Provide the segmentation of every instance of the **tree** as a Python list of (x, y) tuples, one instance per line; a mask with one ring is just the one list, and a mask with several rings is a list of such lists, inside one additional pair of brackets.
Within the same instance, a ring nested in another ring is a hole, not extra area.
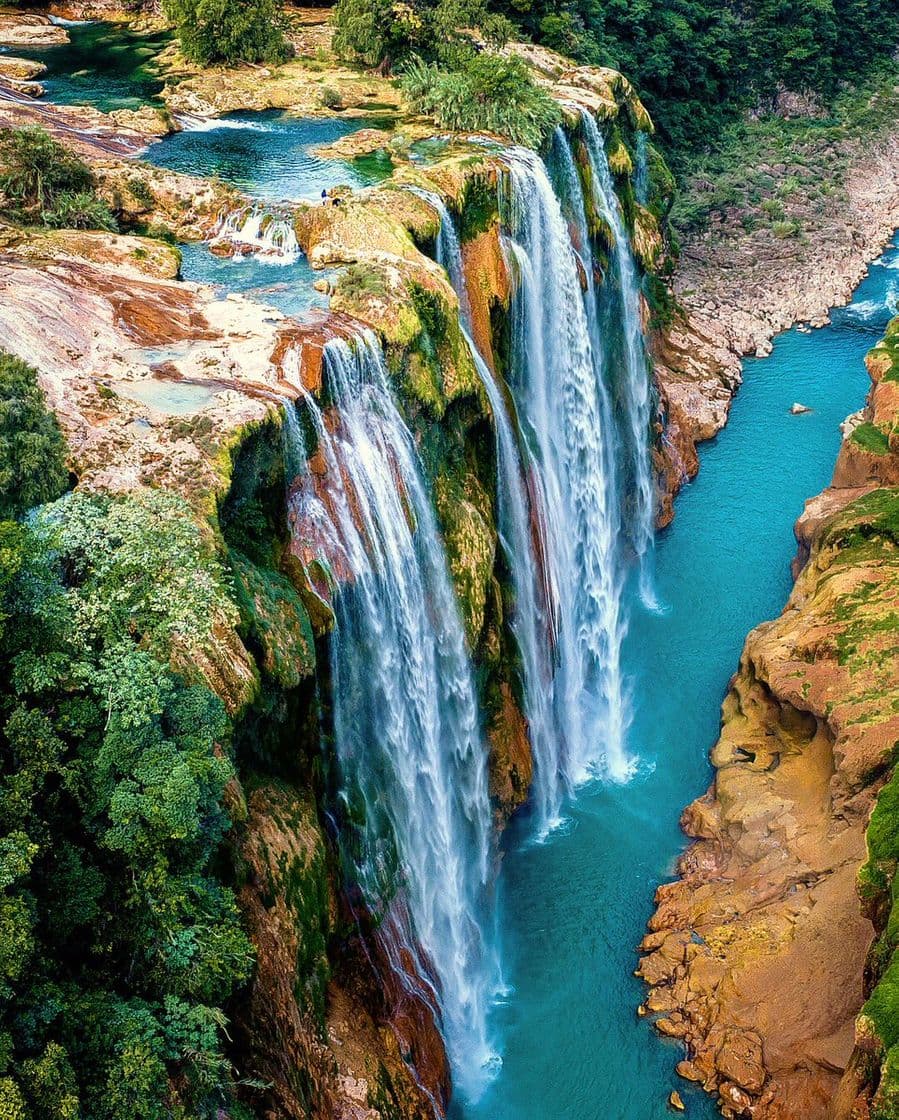
[(169, 1120), (173, 1115), (199, 1117), (232, 1111), (232, 1071), (223, 1049), (227, 1021), (222, 1008), (252, 971), (253, 955), (232, 892), (222, 881), (215, 862), (230, 823), (222, 800), (233, 770), (229, 754), (230, 721), (222, 703), (203, 683), (189, 683), (169, 666), (172, 642), (204, 642), (213, 626), (235, 622), (226, 574), (184, 502), (164, 492), (116, 498), (76, 493), (36, 510), (25, 523), (0, 522), (0, 1114), (22, 1120)]
[(474, 55), (454, 70), (446, 70), (435, 64), (427, 64), (417, 61), (408, 65), (402, 84), (414, 108), (435, 118), (442, 126), (453, 129), (490, 131), (509, 137), (514, 142), (538, 149), (561, 118), (559, 107), (531, 78), (526, 66), (520, 58), (485, 52)]
[(283, 19), (280, 7), (272, 0), (163, 0), (165, 14), (177, 29), (182, 51), (187, 58), (202, 65), (268, 62), (275, 63), (284, 61), (292, 53), (283, 33)]
[(85, 163), (39, 127), (28, 126), (20, 129), (0, 129), (0, 189), (16, 218), (27, 223), (36, 222), (58, 228), (98, 229), (116, 230), (117, 223), (107, 203), (97, 195), (94, 175)]
[(66, 447), (56, 419), (46, 406), (44, 395), (37, 381), (37, 370), (9, 354), (0, 352), (0, 519), (18, 518), (39, 503), (55, 499), (67, 488), (69, 476), (65, 461)]
[(89, 191), (94, 185), (93, 174), (84, 162), (52, 138), (45, 129), (35, 126), (0, 130), (0, 189), (11, 200), (24, 207), (50, 207), (60, 193)]

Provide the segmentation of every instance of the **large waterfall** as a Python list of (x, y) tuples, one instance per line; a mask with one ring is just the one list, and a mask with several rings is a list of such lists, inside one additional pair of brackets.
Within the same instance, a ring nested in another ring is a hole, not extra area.
[(614, 457), (614, 427), (593, 310), (582, 289), (581, 276), (591, 271), (591, 262), (578, 257), (559, 201), (541, 158), (520, 148), (506, 154), (508, 173), (502, 209), (507, 249), (515, 278), (511, 382), (521, 421), (545, 495), (546, 560), (555, 596), (555, 673), (553, 699), (558, 737), (558, 797), (599, 768), (611, 777), (622, 778), (629, 772), (624, 740), (626, 724), (620, 649), (624, 634), (619, 553), (620, 516)]
[(439, 1013), (456, 1080), (468, 1094), (476, 1094), (490, 1057), (485, 1015), (500, 983), (489, 908), (494, 858), (487, 757), (463, 629), (433, 511), (413, 439), (393, 402), (381, 350), (370, 333), (351, 346), (338, 339), (325, 347), (325, 390), (331, 406), (323, 413), (310, 396), (306, 400), (323, 469), (304, 473), (295, 485), (290, 508), (294, 535), (323, 545), (342, 584), (335, 598), (336, 624), (331, 641), (334, 746), (340, 772), (339, 805), (342, 846), (349, 876), (359, 887), (395, 971), (433, 1003)]
[[(486, 1016), (500, 985), (492, 915), (493, 837), (485, 742), (464, 632), (417, 447), (392, 398), (383, 356), (373, 335), (367, 333), (352, 345), (336, 340), (326, 344), (323, 402), (304, 397), (315, 443), (290, 493), (293, 532), (302, 549), (323, 555), (336, 579), (336, 625), (331, 638), (331, 686), (334, 753), (339, 770), (337, 814), (348, 881), (357, 888), (391, 966), (439, 1015), (457, 1084), (476, 1097), (492, 1059)], [(552, 177), (540, 156), (523, 148), (505, 151), (500, 192), (502, 241), (513, 283), (508, 384), (503, 385), (475, 344), (461, 245), (448, 210), (438, 195), (413, 187), (439, 214), (437, 255), (458, 295), (462, 327), (492, 411), (497, 442), (497, 528), (511, 578), (512, 625), (520, 652), (523, 702), (535, 767), (531, 799), (541, 833), (559, 820), (565, 795), (588, 776), (627, 777), (631, 767), (625, 744), (628, 717), (620, 654), (627, 627), (625, 588), (634, 555), (642, 564), (651, 547), (653, 500), (648, 445), (651, 401), (642, 334), (637, 274), (600, 134), (587, 117), (582, 131), (592, 193), (588, 199), (566, 133), (557, 130), (550, 154)], [(594, 251), (593, 214), (609, 231), (609, 267)], [(303, 442), (296, 424), (289, 427), (292, 444)]]

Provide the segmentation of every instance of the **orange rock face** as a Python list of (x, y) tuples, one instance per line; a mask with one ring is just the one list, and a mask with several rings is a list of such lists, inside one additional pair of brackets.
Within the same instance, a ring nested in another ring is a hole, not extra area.
[(495, 224), (463, 245), (463, 264), (471, 308), (473, 335), (475, 343), (491, 369), (495, 370), (495, 359), (493, 349), (493, 334), (491, 322), (491, 308), (498, 304), (506, 306), (511, 294), (510, 282), (500, 243), (498, 226)]
[[(867, 854), (865, 834), (869, 816), (899, 740), (899, 676), (894, 619), (899, 597), (899, 558), (890, 535), (896, 492), (875, 488), (896, 466), (896, 455), (888, 452), (877, 470), (850, 449), (851, 433), (845, 440), (833, 487), (811, 502), (796, 529), (801, 546), (796, 585), (782, 617), (751, 632), (724, 705), (721, 737), (711, 753), (717, 776), (711, 790), (685, 810), (681, 825), (696, 842), (678, 861), (679, 880), (659, 887), (639, 970), (651, 989), (644, 1009), (660, 1016), (656, 1028), (683, 1042), (688, 1053), (677, 1072), (717, 1094), (723, 1115), (782, 1120), (859, 1116), (855, 1022), (865, 997), (865, 959), (875, 933), (856, 895), (857, 873)], [(875, 361), (867, 416), (882, 422), (882, 371)]]

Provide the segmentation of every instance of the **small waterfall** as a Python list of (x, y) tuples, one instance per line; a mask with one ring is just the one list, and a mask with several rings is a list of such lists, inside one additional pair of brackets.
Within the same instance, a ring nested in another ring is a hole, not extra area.
[(462, 320), (468, 330), (471, 325), (471, 309), (464, 276), (461, 246), (451, 215), (442, 198), (434, 192), (415, 186), (408, 186), (408, 190), (425, 201), (437, 212), (440, 222), (436, 243), (436, 260), (446, 271), (459, 300)]
[(346, 867), (374, 918), (378, 936), (396, 972), (437, 1009), (457, 1084), (471, 1097), (479, 1094), (493, 1058), (486, 1033), (486, 1011), (499, 989), (499, 969), (493, 938), (490, 896), (494, 866), (492, 824), (484, 742), (464, 633), (432, 507), (413, 439), (391, 397), (383, 356), (374, 336), (368, 333), (352, 347), (337, 339), (325, 346), (326, 393), (332, 406), (324, 413), (308, 394), (305, 401), (315, 430), (320, 469), (306, 471), (296, 481), (289, 507), (295, 541), (327, 542), (332, 570), (344, 574), (335, 602), (337, 623), (331, 641), (334, 750), (339, 768), (340, 833)]
[(644, 206), (648, 204), (649, 190), (648, 138), (646, 132), (641, 130), (636, 132), (636, 154), (634, 180), (634, 193), (637, 202)]
[(612, 255), (618, 299), (618, 321), (623, 343), (623, 379), (619, 378), (625, 418), (624, 431), (629, 477), (628, 496), (633, 505), (626, 527), (641, 566), (641, 592), (647, 605), (655, 606), (655, 596), (652, 588), (651, 557), (654, 540), (655, 514), (655, 491), (649, 448), (653, 404), (648, 361), (644, 345), (639, 282), (628, 235), (616, 193), (601, 133), (592, 114), (582, 108), (581, 115), (584, 139), (592, 173), (593, 201), (599, 214), (611, 229), (613, 242)]
[(599, 770), (618, 780), (630, 773), (624, 745), (626, 720), (620, 649), (626, 629), (621, 600), (621, 572), (617, 544), (620, 525), (618, 492), (613, 459), (614, 424), (610, 411), (597, 324), (581, 282), (589, 289), (592, 264), (586, 239), (578, 256), (543, 161), (531, 151), (515, 148), (505, 154), (508, 172), (502, 206), (506, 248), (516, 281), (513, 308), (512, 391), (545, 499), (546, 562), (553, 590), (556, 643), (552, 702), (559, 776), (552, 799), (556, 812), (565, 790)]
[(295, 263), (302, 254), (290, 217), (281, 217), (262, 206), (253, 205), (231, 211), (222, 217), (212, 237), (212, 243), (225, 242), (234, 246), (234, 259), (239, 260), (247, 256), (254, 256), (269, 263), (287, 265)]

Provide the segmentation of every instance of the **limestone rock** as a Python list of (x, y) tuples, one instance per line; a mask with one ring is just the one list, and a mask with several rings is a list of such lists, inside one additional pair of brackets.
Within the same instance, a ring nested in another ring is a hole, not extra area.
[(70, 40), (64, 27), (53, 23), (47, 16), (31, 13), (0, 11), (0, 44), (34, 47), (40, 47), (64, 44)]

